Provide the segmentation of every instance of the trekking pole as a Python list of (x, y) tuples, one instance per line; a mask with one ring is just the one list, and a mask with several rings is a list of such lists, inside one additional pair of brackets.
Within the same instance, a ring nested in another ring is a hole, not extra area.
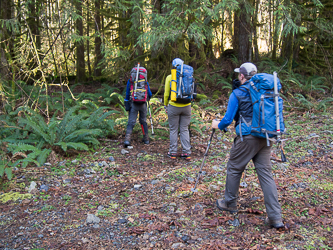
[[(192, 192), (191, 195), (195, 192), (197, 192), (196, 187), (198, 183), (200, 177), (202, 173), (202, 169), (205, 162), (206, 157), (208, 154), (209, 148), (211, 144), (212, 139), (215, 132), (215, 128), (212, 129), (212, 135), (211, 133), (210, 139), (207, 146), (206, 152), (205, 152), (203, 160), (200, 168), (196, 182), (194, 188), (191, 189)], [(227, 132), (227, 130), (225, 127), (224, 132)]]
[(275, 104), (276, 122), (277, 141), (280, 145), (281, 155), (281, 160), (282, 162), (286, 162), (287, 161), (283, 150), (281, 138), (280, 123), (279, 102), (278, 104), (279, 99), (278, 98), (279, 96), (277, 82), (277, 72), (274, 71), (273, 75), (274, 77), (274, 92), (275, 100), (274, 98)]
[(150, 118), (152, 133), (152, 135), (156, 135), (154, 133), (153, 127), (153, 123), (151, 113), (150, 103), (148, 100), (148, 105)]
[(184, 62), (182, 62), (180, 76), (179, 83), (178, 96), (182, 97), (182, 90), (183, 76), (183, 68)]
[(138, 63), (136, 75), (135, 87), (134, 90), (134, 97), (136, 97), (137, 93), (136, 95), (137, 85), (138, 80), (140, 67), (140, 63)]

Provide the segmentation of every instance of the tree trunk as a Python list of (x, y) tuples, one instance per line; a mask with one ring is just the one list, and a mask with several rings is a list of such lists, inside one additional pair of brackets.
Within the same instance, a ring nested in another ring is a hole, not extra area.
[(254, 54), (254, 59), (257, 63), (259, 60), (259, 50), (258, 45), (257, 30), (258, 18), (259, 4), (259, 0), (258, 0), (254, 2), (255, 6), (255, 11), (253, 19), (253, 36)]
[(90, 59), (90, 44), (89, 40), (90, 36), (89, 32), (90, 18), (90, 17), (89, 0), (87, 0), (87, 38), (88, 36), (87, 43), (87, 57), (88, 71), (89, 75), (88, 77), (89, 79), (92, 75)]
[[(8, 63), (6, 53), (6, 49), (9, 53), (7, 54), (11, 57), (13, 57), (13, 40), (11, 36), (11, 31), (9, 30), (4, 26), (0, 28), (0, 42), (1, 40), (0, 47), (0, 75), (1, 77), (5, 76), (7, 78), (9, 77), (9, 73), (10, 71)], [(0, 3), (0, 19), (5, 19), (3, 20), (11, 19), (11, 8), (12, 4), (11, 0), (1, 0)], [(1, 83), (0, 86), (1, 88)]]
[(239, 10), (234, 13), (234, 29), (233, 38), (232, 43), (233, 41), (233, 46), (234, 52), (235, 50), (238, 54), (239, 48), (239, 28), (240, 22), (239, 18), (240, 10)]
[(189, 42), (189, 52), (190, 60), (189, 65), (193, 67), (193, 69), (197, 69), (197, 62), (199, 59), (199, 53), (196, 45), (194, 41), (192, 40), (190, 41)]
[[(85, 68), (84, 47), (84, 43), (85, 42), (81, 41), (76, 43), (76, 78), (77, 82), (82, 82), (86, 80), (85, 73)], [(76, 26), (77, 32), (79, 36), (83, 37), (83, 23), (82, 18), (77, 18), (76, 22)], [(75, 7), (76, 5), (76, 14), (82, 17), (82, 4), (81, 0), (76, 0)]]
[(40, 4), (38, 0), (31, 0), (28, 5), (29, 15), (28, 22), (33, 38), (32, 38), (35, 44), (38, 51), (40, 51), (41, 47), (41, 41), (39, 27), (39, 14)]
[(248, 19), (248, 15), (245, 11), (245, 7), (244, 4), (240, 4), (240, 9), (243, 10), (240, 15), (239, 18), (239, 41), (238, 56), (239, 64), (249, 61), (250, 39), (250, 24)]
[(95, 77), (97, 77), (101, 76), (102, 68), (101, 62), (103, 58), (103, 56), (101, 50), (101, 46), (102, 42), (101, 37), (101, 18), (100, 13), (101, 5), (103, 2), (103, 0), (95, 0), (95, 16), (94, 14), (95, 22), (95, 58), (94, 73)]

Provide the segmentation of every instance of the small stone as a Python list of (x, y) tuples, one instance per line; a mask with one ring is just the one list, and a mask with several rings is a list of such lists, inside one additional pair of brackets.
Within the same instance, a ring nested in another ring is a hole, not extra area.
[(123, 224), (127, 223), (127, 220), (125, 219), (120, 219), (119, 218), (118, 223)]
[(233, 227), (238, 227), (240, 224), (238, 219), (233, 220), (235, 221), (230, 220), (228, 221), (230, 225), (235, 226)]
[(98, 223), (100, 222), (100, 218), (99, 218), (93, 214), (88, 214), (87, 217), (86, 222), (87, 224), (94, 223)]
[(70, 162), (74, 164), (78, 162), (78, 160), (76, 159)]
[(49, 188), (47, 185), (43, 184), (40, 186), (40, 191), (42, 192), (46, 192), (50, 189)]
[(125, 155), (123, 154), (128, 154), (130, 152), (124, 149), (122, 149), (121, 152), (121, 154)]
[(103, 210), (104, 208), (104, 206), (100, 205), (99, 205), (97, 209), (99, 210)]
[(110, 156), (108, 159), (109, 161), (114, 162), (115, 160), (113, 156)]
[(89, 175), (91, 173), (90, 169), (84, 169), (84, 173)]
[(190, 239), (191, 238), (187, 235), (185, 235), (180, 238), (185, 242), (189, 241)]
[(71, 179), (64, 179), (63, 182), (65, 184), (67, 184), (71, 182)]
[(43, 164), (45, 165), (43, 166), (51, 166), (52, 164), (47, 162)]
[(39, 234), (38, 236), (39, 238), (43, 238), (44, 237), (43, 234)]
[(211, 191), (215, 191), (219, 189), (219, 187), (215, 185), (210, 185), (209, 188)]
[(170, 247), (173, 249), (182, 249), (186, 247), (183, 243), (175, 243)]
[(100, 227), (99, 224), (95, 224), (94, 223), (93, 228), (99, 228)]
[(64, 161), (62, 161), (58, 163), (58, 166), (64, 166), (66, 162), (66, 160)]
[(192, 177), (188, 177), (188, 181), (190, 182), (194, 182), (195, 181)]
[(133, 149), (133, 146), (127, 146), (128, 149)]
[(159, 180), (154, 180), (150, 183), (153, 185), (159, 183)]
[(169, 205), (175, 207), (177, 206), (177, 204), (173, 202), (174, 203), (170, 203)]
[(32, 181), (29, 187), (29, 188), (28, 192), (31, 193), (32, 191), (32, 190), (36, 189), (37, 183), (33, 181)]
[(139, 184), (133, 186), (135, 187), (133, 188), (138, 189), (142, 187), (143, 186)]

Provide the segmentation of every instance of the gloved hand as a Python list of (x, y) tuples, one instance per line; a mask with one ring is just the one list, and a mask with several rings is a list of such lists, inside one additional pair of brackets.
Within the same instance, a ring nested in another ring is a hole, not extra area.
[(129, 100), (125, 100), (124, 102), (125, 106), (125, 110), (128, 111), (130, 111), (132, 106), (132, 102)]
[(215, 119), (215, 120), (212, 121), (212, 128), (218, 129), (218, 124), (219, 126), (220, 121)]

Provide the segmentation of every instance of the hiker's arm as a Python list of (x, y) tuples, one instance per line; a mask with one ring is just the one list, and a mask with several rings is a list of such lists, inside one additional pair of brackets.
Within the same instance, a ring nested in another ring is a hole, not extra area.
[[(238, 100), (234, 93), (232, 93), (229, 98), (229, 100), (227, 110), (225, 115), (218, 125), (218, 128), (222, 131), (231, 124), (235, 116), (238, 109)], [(213, 121), (213, 124), (214, 123), (212, 127), (214, 128), (216, 126), (216, 122)]]
[(147, 87), (148, 92), (148, 96), (149, 100), (151, 99), (152, 95), (152, 93), (148, 82), (147, 81), (147, 85), (148, 89)]
[(165, 84), (164, 100), (164, 106), (167, 106), (169, 104), (170, 88), (171, 75), (170, 75), (166, 77)]
[(129, 101), (130, 99), (130, 80), (128, 80), (126, 88), (126, 92), (125, 101)]

